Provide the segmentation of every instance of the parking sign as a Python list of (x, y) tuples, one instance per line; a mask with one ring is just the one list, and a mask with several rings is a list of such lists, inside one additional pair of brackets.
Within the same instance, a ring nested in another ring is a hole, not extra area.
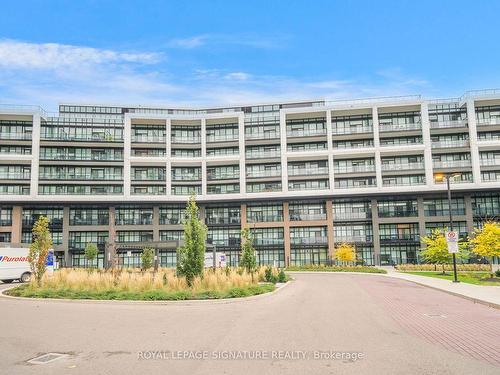
[(446, 233), (446, 240), (448, 247), (448, 251), (450, 254), (457, 253), (459, 252), (458, 245), (458, 233), (455, 231), (449, 231), (447, 232)]

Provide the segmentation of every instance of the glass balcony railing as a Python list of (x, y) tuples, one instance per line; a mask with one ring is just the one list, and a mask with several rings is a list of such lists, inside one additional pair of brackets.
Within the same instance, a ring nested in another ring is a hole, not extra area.
[(322, 220), (326, 220), (326, 213), (298, 213), (290, 212), (290, 220), (293, 221), (311, 221)]
[(248, 223), (253, 223), (272, 222), (282, 222), (283, 220), (283, 216), (281, 215), (254, 215), (256, 216), (251, 216), (247, 218)]
[(480, 159), (480, 162), (481, 166), (500, 166), (500, 159), (490, 158), (492, 159)]
[(61, 133), (59, 134), (42, 134), (42, 140), (52, 140), (73, 141), (77, 141), (100, 142), (123, 142), (123, 136), (115, 136), (108, 134), (90, 134), (88, 135), (84, 134), (76, 135), (72, 135)]
[(292, 237), (291, 240), (291, 244), (294, 245), (325, 245), (329, 242), (327, 237), (323, 237), (317, 236), (319, 237)]
[(271, 177), (281, 177), (281, 170), (260, 170), (258, 171), (251, 171), (246, 173), (246, 177), (248, 178), (252, 178)]
[(379, 128), (381, 132), (402, 131), (406, 131), (417, 130), (421, 129), (422, 125), (418, 122), (414, 122), (416, 123), (395, 124), (381, 124), (380, 123)]
[(201, 180), (201, 174), (185, 174), (176, 173), (172, 174), (172, 180), (175, 181), (196, 181)]
[(195, 135), (191, 136), (172, 136), (172, 143), (184, 144), (185, 143), (199, 143), (201, 142), (201, 138), (198, 134), (198, 136), (193, 136)]
[(461, 127), (465, 127), (467, 126), (467, 122), (466, 118), (461, 120), (457, 120), (439, 121), (431, 121), (429, 126), (433, 129), (454, 128)]
[(31, 140), (32, 138), (32, 133), (20, 132), (0, 132), (0, 139), (20, 140)]
[(435, 148), (448, 148), (461, 147), (465, 147), (469, 146), (469, 141), (467, 140), (447, 140), (445, 141), (433, 141), (432, 143), (432, 147)]
[(326, 129), (312, 129), (310, 130), (287, 130), (287, 137), (302, 137), (321, 136), (326, 135)]
[(216, 225), (217, 224), (240, 224), (241, 222), (240, 218), (238, 217), (207, 217), (206, 220), (206, 224)]
[(30, 178), (30, 173), (16, 172), (11, 172), (7, 173), (0, 173), (0, 179), (13, 180), (29, 180)]
[(276, 246), (283, 245), (284, 243), (284, 239), (280, 238), (255, 238), (253, 242), (253, 245), (256, 246)]
[(132, 142), (141, 143), (164, 143), (166, 142), (166, 138), (165, 136), (151, 135), (133, 135), (131, 140)]
[(245, 139), (250, 140), (255, 140), (272, 139), (276, 139), (280, 138), (280, 133), (276, 131), (271, 131), (273, 132), (266, 132), (246, 133), (245, 135)]
[(353, 127), (337, 128), (333, 128), (332, 130), (332, 134), (335, 135), (359, 134), (368, 133), (372, 133), (373, 131), (373, 127), (371, 126), (360, 126), (358, 127)]
[(367, 219), (371, 218), (371, 212), (355, 211), (357, 212), (334, 212), (333, 214), (334, 220), (339, 220), (358, 219)]
[(320, 167), (318, 168), (297, 168), (289, 169), (288, 171), (288, 175), (291, 176), (299, 176), (320, 175), (324, 175), (329, 173), (328, 167)]
[(49, 173), (40, 173), (40, 179), (49, 180), (86, 180), (93, 181), (122, 180), (123, 178), (123, 174), (92, 175), (94, 174), (71, 174)]
[(221, 142), (238, 141), (239, 139), (238, 135), (236, 134), (237, 135), (231, 134), (233, 135), (207, 135), (206, 140), (208, 142)]
[(246, 159), (251, 159), (272, 158), (278, 158), (282, 155), (281, 154), (279, 150), (269, 150), (265, 151), (256, 151), (246, 152), (246, 156), (245, 154)]
[(500, 125), (500, 117), (491, 117), (489, 118), (479, 119), (475, 120), (477, 121), (477, 125), (481, 126), (488, 125)]
[(136, 174), (132, 176), (132, 180), (135, 181), (165, 181), (165, 174), (153, 174), (155, 175), (149, 174)]
[(218, 173), (208, 173), (207, 175), (207, 179), (211, 181), (215, 180), (224, 179), (239, 179), (239, 171), (238, 173), (230, 172), (220, 172)]
[(369, 172), (375, 172), (375, 165), (352, 165), (348, 166), (336, 167), (334, 169), (334, 173), (348, 173)]
[(382, 171), (396, 171), (407, 170), (424, 169), (424, 163), (422, 162), (412, 162), (410, 163), (406, 163), (382, 164), (381, 169), (382, 167)]
[(433, 163), (433, 167), (436, 168), (446, 168), (465, 167), (470, 167), (471, 165), (471, 161), (469, 160), (451, 160), (449, 161), (434, 161)]
[(339, 243), (344, 242), (350, 243), (355, 242), (372, 242), (374, 236), (370, 235), (356, 235), (352, 234), (354, 235), (345, 235), (335, 236), (334, 234), (334, 240)]

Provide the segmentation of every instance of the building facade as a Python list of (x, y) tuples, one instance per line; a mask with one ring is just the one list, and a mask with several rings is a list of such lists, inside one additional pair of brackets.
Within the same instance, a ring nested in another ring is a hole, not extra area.
[(230, 265), (238, 264), (241, 227), (249, 227), (254, 234), (260, 264), (293, 265), (325, 263), (331, 258), (336, 244), (343, 242), (355, 243), (360, 260), (368, 265), (419, 262), (420, 237), (433, 229), (448, 227), (448, 204), (443, 174), (452, 172), (452, 209), (457, 230), (464, 237), (483, 222), (500, 217), (500, 90), (467, 92), (459, 99), (429, 100), (416, 96), (327, 102), (319, 101), (194, 110), (136, 106), (60, 105), (58, 115), (51, 115), (34, 106), (0, 106), (0, 243), (4, 246), (30, 243), (32, 225), (39, 215), (49, 216), (57, 258), (63, 266), (82, 266), (84, 246), (90, 242), (99, 245), (98, 265), (104, 264), (110, 243), (116, 244), (120, 265), (131, 266), (139, 265), (139, 252), (143, 244), (153, 244), (158, 250), (160, 265), (175, 266), (175, 248), (182, 239), (182, 220), (186, 199), (195, 193), (208, 229), (208, 242), (227, 255)]

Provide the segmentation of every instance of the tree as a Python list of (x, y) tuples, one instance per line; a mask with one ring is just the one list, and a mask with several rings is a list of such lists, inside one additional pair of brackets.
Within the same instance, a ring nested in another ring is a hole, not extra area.
[(241, 231), (241, 240), (242, 238), (241, 247), (241, 252), (240, 265), (245, 268), (247, 272), (252, 274), (252, 277), (254, 271), (256, 267), (256, 252), (253, 246), (253, 237), (248, 228), (246, 228)]
[[(448, 230), (446, 229), (442, 230), (437, 228), (432, 231), (430, 236), (425, 236), (421, 238), (421, 242), (426, 246), (422, 249), (421, 254), (425, 261), (432, 264), (442, 265), (442, 273), (445, 274), (445, 264), (450, 264), (452, 261), (452, 254), (448, 250), (448, 245), (444, 233)], [(468, 257), (467, 242), (462, 241), (459, 244), (459, 253), (455, 254), (458, 259), (465, 259)]]
[(28, 258), (30, 265), (31, 271), (38, 285), (40, 285), (43, 276), (46, 270), (46, 260), (49, 250), (52, 246), (52, 239), (49, 227), (49, 219), (45, 216), (40, 216), (35, 223), (32, 230), (33, 236), (33, 241), (30, 247)]
[(141, 257), (141, 263), (142, 269), (143, 271), (147, 270), (153, 266), (154, 257), (155, 253), (155, 250), (151, 248), (145, 248), (142, 250)]
[(188, 200), (186, 211), (186, 217), (184, 221), (184, 244), (177, 249), (177, 274), (181, 276), (185, 276), (189, 286), (191, 286), (193, 281), (196, 276), (203, 276), (206, 242), (207, 228), (205, 224), (200, 220), (198, 215), (199, 211), (194, 195)]
[(352, 262), (356, 260), (356, 255), (355, 248), (353, 245), (346, 243), (342, 243), (335, 249), (334, 258), (338, 261), (345, 263), (343, 262)]
[(98, 254), (98, 248), (96, 244), (92, 243), (87, 243), (84, 252), (84, 256), (87, 262), (88, 265), (88, 263), (92, 264), (92, 263), (96, 258)]
[(470, 243), (472, 247), (472, 251), (476, 254), (483, 257), (489, 258), (490, 264), (492, 268), (492, 258), (500, 256), (500, 224), (497, 222), (490, 222), (485, 223), (482, 229), (475, 229), (473, 234), (470, 239)]

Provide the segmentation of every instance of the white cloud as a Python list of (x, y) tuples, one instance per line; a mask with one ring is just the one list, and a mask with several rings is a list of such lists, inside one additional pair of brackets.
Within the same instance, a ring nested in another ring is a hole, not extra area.
[(241, 81), (245, 81), (249, 79), (250, 78), (250, 74), (243, 72), (232, 72), (225, 75), (224, 78), (228, 80)]
[(0, 40), (0, 66), (11, 68), (50, 69), (54, 69), (84, 65), (98, 65), (108, 63), (140, 63), (145, 64), (154, 63), (158, 61), (160, 57), (157, 53), (145, 53), (119, 52), (107, 49), (101, 49), (53, 43), (46, 43), (40, 44), (23, 42), (12, 40)]
[(236, 33), (234, 34), (202, 34), (184, 38), (179, 38), (173, 39), (167, 42), (167, 46), (174, 48), (192, 49), (208, 45), (242, 46), (263, 49), (270, 49), (284, 47), (288, 41), (289, 37), (285, 35), (267, 35), (247, 34)]
[(181, 48), (190, 49), (202, 46), (206, 43), (209, 37), (208, 35), (200, 35), (196, 36), (192, 37), (175, 39), (171, 40), (168, 44), (170, 47), (177, 47)]

